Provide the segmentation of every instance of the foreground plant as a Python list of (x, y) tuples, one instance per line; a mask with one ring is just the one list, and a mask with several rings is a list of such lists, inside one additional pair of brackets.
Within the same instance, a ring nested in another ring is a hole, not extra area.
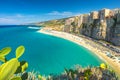
[(64, 74), (56, 75), (51, 75), (51, 77), (46, 79), (49, 80), (119, 80), (114, 71), (112, 70), (111, 72), (111, 69), (107, 67), (107, 65), (103, 63), (102, 64), (101, 63), (99, 67), (93, 67), (81, 68), (81, 67), (74, 69), (65, 69), (65, 73)]
[(21, 61), (20, 63), (19, 59), (23, 54), (25, 50), (24, 46), (19, 46), (16, 50), (16, 55), (15, 53), (16, 57), (14, 58), (12, 58), (9, 60), (6, 59), (6, 55), (7, 55), (11, 52), (11, 48), (9, 47), (4, 48), (1, 50), (0, 51), (0, 61), (4, 63), (1, 65), (0, 66), (0, 80), (22, 80), (22, 76), (25, 76), (25, 74), (20, 77), (21, 76), (17, 76), (16, 78), (15, 74), (22, 73), (28, 68), (28, 63), (25, 61)]
[(110, 69), (107, 65), (103, 63), (98, 67), (93, 67), (81, 68), (79, 65), (77, 68), (73, 69), (65, 69), (65, 72), (62, 74), (57, 75), (43, 76), (38, 73), (32, 72), (25, 72), (25, 71), (28, 67), (28, 63), (25, 61), (19, 61), (19, 59), (23, 54), (25, 50), (24, 46), (19, 46), (16, 50), (15, 58), (12, 58), (9, 60), (6, 59), (6, 55), (7, 55), (11, 52), (11, 48), (9, 47), (4, 48), (1, 50), (0, 51), (0, 60), (2, 63), (0, 66), (0, 80), (118, 80), (118, 78), (113, 70)]

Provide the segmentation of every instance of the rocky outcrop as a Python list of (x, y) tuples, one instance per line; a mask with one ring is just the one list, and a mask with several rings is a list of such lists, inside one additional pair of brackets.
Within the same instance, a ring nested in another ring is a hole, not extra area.
[(106, 40), (114, 44), (115, 45), (120, 45), (120, 14), (118, 14), (113, 17), (114, 18), (107, 19), (107, 35)]
[(64, 31), (65, 32), (77, 34), (81, 34), (92, 38), (95, 39), (99, 40), (103, 40), (113, 43), (115, 45), (120, 46), (120, 9), (116, 9), (112, 10), (108, 9), (103, 9), (99, 11), (94, 11), (89, 13), (91, 14), (81, 14), (81, 15), (68, 18), (61, 19), (57, 20), (54, 20), (41, 23), (46, 25), (44, 26), (48, 26), (51, 27), (56, 30)]
[(92, 25), (91, 33), (91, 37), (95, 39), (101, 39), (101, 33), (102, 27), (101, 29), (99, 21), (101, 20), (97, 19), (95, 20), (94, 21)]
[[(78, 34), (82, 34), (86, 36), (88, 36), (95, 39), (99, 40), (103, 40), (113, 43), (115, 45), (116, 45), (120, 46), (120, 13), (117, 13), (113, 14), (113, 11), (109, 9), (105, 9), (101, 10), (98, 12), (95, 11), (90, 13), (90, 15), (88, 14), (78, 16), (78, 18), (74, 17), (74, 21), (68, 26), (71, 27), (70, 29), (70, 33), (71, 32)], [(72, 31), (71, 29), (72, 27)]]
[(120, 13), (118, 14), (117, 15), (117, 24), (120, 24)]
[(112, 37), (112, 41), (111, 42), (116, 45), (120, 45), (120, 24), (117, 24), (115, 28), (114, 36)]
[(114, 18), (109, 18), (106, 20), (107, 22), (106, 35), (106, 39), (104, 40), (111, 42), (114, 32), (114, 30), (115, 24), (114, 26), (115, 23)]

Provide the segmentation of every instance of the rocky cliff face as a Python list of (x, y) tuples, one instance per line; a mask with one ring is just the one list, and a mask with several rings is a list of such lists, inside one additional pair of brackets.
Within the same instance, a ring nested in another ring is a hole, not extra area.
[(120, 45), (120, 14), (117, 14), (117, 16), (114, 20), (115, 22), (114, 23), (113, 30), (114, 30), (112, 34), (112, 38), (111, 42), (115, 44), (116, 45)]
[[(64, 29), (67, 28), (67, 31), (65, 32), (69, 32), (78, 34), (82, 34), (86, 36), (88, 36), (95, 39), (99, 40), (103, 40), (113, 43), (115, 45), (116, 45), (120, 46), (120, 13), (118, 13), (114, 15), (113, 14), (112, 12), (111, 14), (111, 10), (107, 9), (109, 10), (101, 10), (103, 11), (98, 14), (95, 11), (95, 16), (93, 12), (92, 15), (93, 16), (84, 17), (83, 15), (83, 21), (81, 22), (80, 23), (81, 19), (80, 17), (82, 16), (73, 17), (74, 19), (75, 20), (68, 25), (66, 25), (63, 27)], [(97, 15), (99, 16), (97, 19)]]
[[(82, 34), (89, 37), (99, 40), (103, 40), (113, 43), (115, 45), (120, 46), (120, 9), (117, 10), (119, 11), (114, 11), (118, 13), (115, 13), (111, 10), (107, 9), (103, 9), (98, 12), (95, 11), (90, 13), (91, 14), (85, 14), (73, 17), (57, 20), (52, 21), (44, 22), (45, 26), (54, 27), (53, 29), (62, 31), (70, 33), (78, 34)], [(49, 23), (49, 25), (47, 24), (45, 23)], [(52, 24), (54, 25), (51, 25)]]

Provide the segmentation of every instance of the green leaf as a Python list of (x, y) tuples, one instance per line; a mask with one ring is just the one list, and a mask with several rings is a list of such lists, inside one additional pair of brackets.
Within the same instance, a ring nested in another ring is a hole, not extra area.
[(0, 80), (7, 80), (11, 78), (11, 76), (13, 76), (17, 69), (20, 64), (19, 63), (17, 58), (14, 58), (5, 63), (1, 65), (2, 67), (0, 70)]
[(0, 64), (0, 72), (1, 70), (5, 64), (4, 62), (1, 66)]
[(0, 56), (5, 56), (10, 53), (11, 49), (10, 47), (5, 47), (7, 48), (3, 48), (0, 52)]
[(19, 46), (16, 50), (16, 58), (17, 58), (21, 57), (25, 50), (24, 46)]
[(0, 61), (5, 62), (6, 60), (4, 56), (0, 56)]
[(22, 80), (21, 77), (15, 77), (10, 80)]
[(23, 63), (21, 67), (22, 67), (22, 72), (23, 72), (28, 68), (28, 64), (25, 60), (25, 62), (21, 62)]
[(28, 63), (26, 61), (22, 61), (21, 60), (20, 65), (16, 71), (15, 74), (23, 72), (28, 68)]

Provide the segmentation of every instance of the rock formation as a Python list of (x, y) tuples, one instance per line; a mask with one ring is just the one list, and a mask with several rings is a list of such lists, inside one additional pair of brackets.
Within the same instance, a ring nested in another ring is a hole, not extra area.
[[(53, 26), (59, 28), (60, 28), (59, 30), (70, 33), (79, 34), (85, 35), (86, 36), (99, 40), (103, 40), (113, 43), (115, 45), (120, 46), (120, 9), (112, 9), (114, 10), (106, 9), (102, 9), (102, 10), (90, 12), (89, 14), (81, 14), (81, 15), (68, 18), (57, 20), (55, 23), (55, 21), (51, 23), (50, 22), (49, 20), (47, 23), (52, 24), (55, 24), (53, 25), (52, 26), (53, 28)], [(51, 26), (51, 25), (46, 25), (46, 21), (45, 23), (44, 21), (44, 25), (47, 26), (51, 27)]]

